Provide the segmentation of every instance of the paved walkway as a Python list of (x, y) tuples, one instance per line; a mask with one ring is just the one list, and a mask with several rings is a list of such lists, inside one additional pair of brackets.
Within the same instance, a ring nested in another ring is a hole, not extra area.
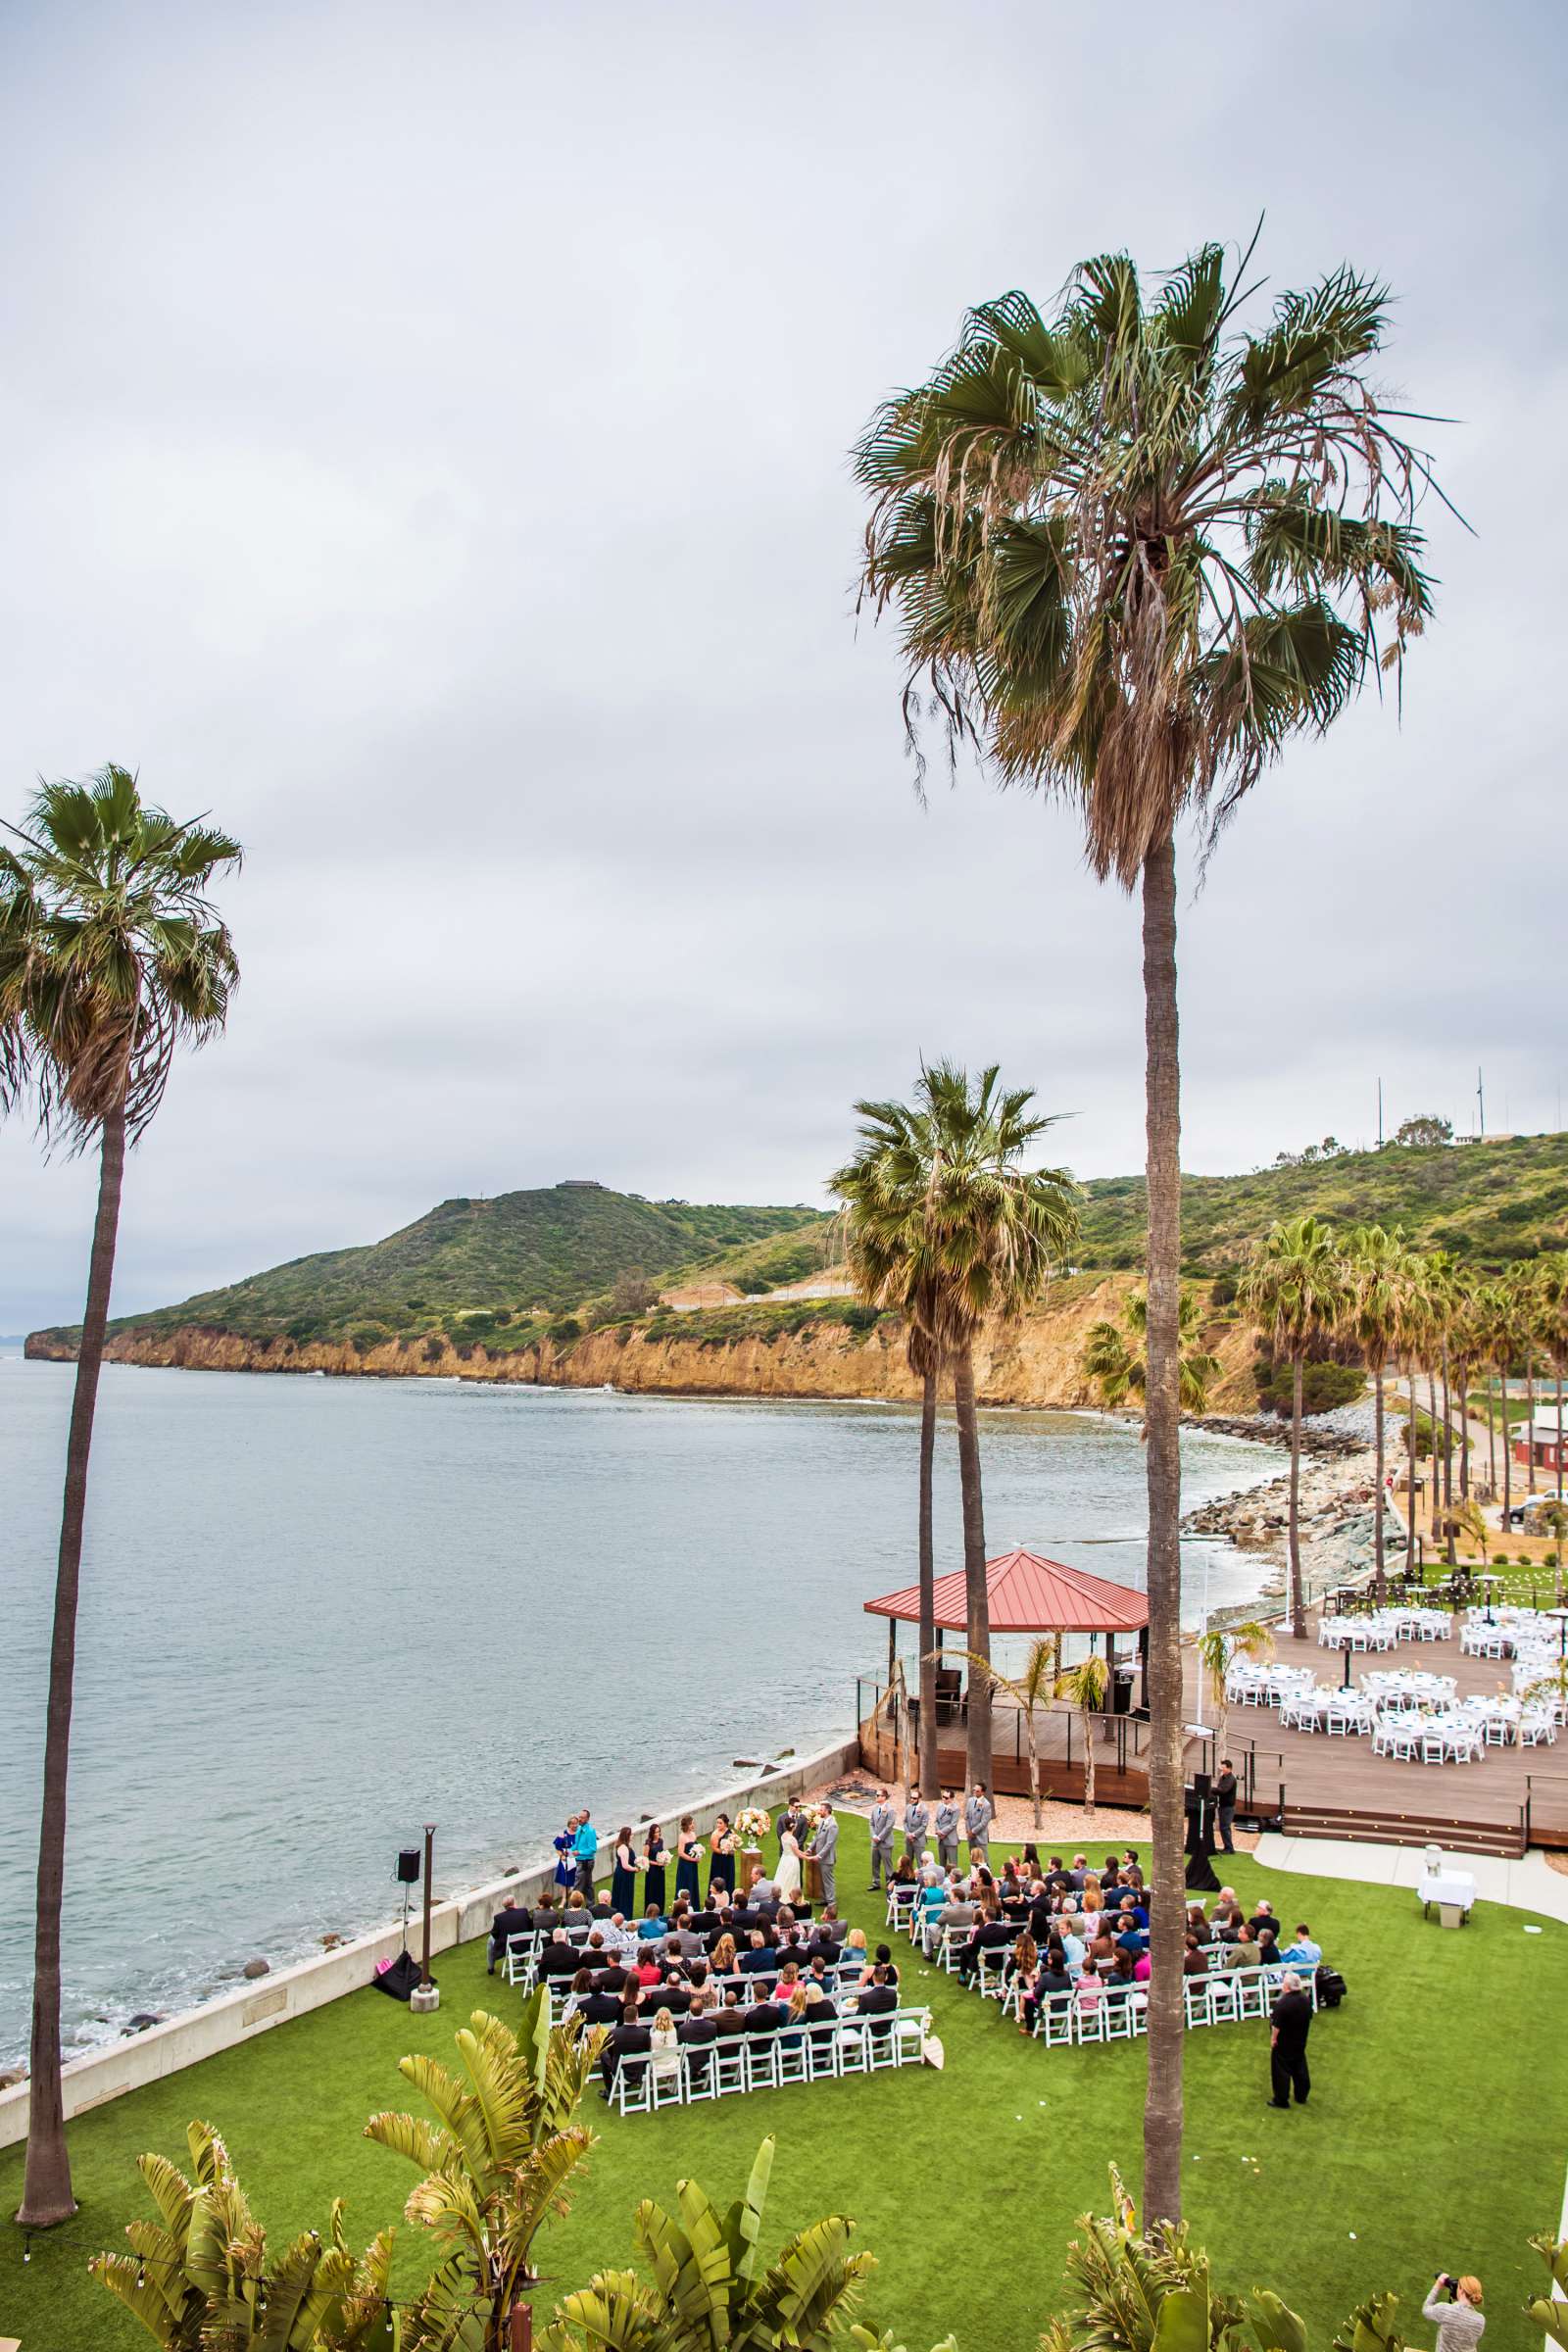
[[(1254, 1857), (1258, 1863), (1272, 1869), (1363, 1884), (1415, 1887), (1425, 1866), (1421, 1848), (1284, 1836), (1269, 1831), (1259, 1837)], [(1474, 1876), (1478, 1900), (1514, 1907), (1568, 1924), (1568, 1876), (1552, 1870), (1540, 1852), (1531, 1852), (1519, 1861), (1465, 1854), (1453, 1855), (1454, 1865)]]

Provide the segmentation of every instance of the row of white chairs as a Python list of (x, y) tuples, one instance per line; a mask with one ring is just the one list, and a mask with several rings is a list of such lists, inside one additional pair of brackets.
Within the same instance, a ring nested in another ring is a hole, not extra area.
[[(778, 1972), (776, 1967), (766, 1974), (744, 1972), (715, 1975), (710, 1972), (705, 1981), (705, 1989), (715, 1995), (721, 2005), (727, 1992), (734, 1990), (739, 2007), (748, 2008), (771, 1997)], [(548, 1980), (551, 2026), (561, 2023), (576, 2009), (580, 1997), (573, 1992), (569, 1980), (559, 1978)], [(819, 1982), (829, 1998), (837, 1998), (841, 1971), (836, 1968), (824, 1970), (820, 1980), (807, 1978), (803, 1971), (802, 1982)], [(657, 2012), (661, 1987), (649, 1987), (641, 2000), (640, 2013), (649, 2020)], [(845, 1972), (857, 1985), (861, 1972), (858, 1968)]]
[(638, 2055), (619, 2061), (608, 2100), (621, 2115), (646, 2113), (667, 2106), (691, 2104), (729, 2095), (920, 2064), (930, 2021), (928, 2009), (902, 2009), (867, 2019), (842, 2018), (812, 2027), (790, 2025), (767, 2033), (726, 2036), (695, 2050), (681, 2049), (677, 2066), (656, 2072), (652, 2058)]
[[(1039, 2004), (1033, 2027), (1034, 2037), (1051, 2046), (1092, 2043), (1136, 2037), (1148, 2032), (1148, 1994), (1145, 1985), (1117, 1993), (1104, 1993), (1088, 2005), (1074, 1993), (1052, 1994)], [(1189, 2031), (1214, 2024), (1266, 2018), (1281, 1989), (1286, 1970), (1281, 1964), (1184, 1978), (1184, 2022)], [(1318, 2007), (1315, 1970), (1301, 1970), (1298, 1976), (1314, 2011)], [(1021, 2018), (1021, 1996), (1014, 1983), (1003, 2000), (1004, 2014)]]

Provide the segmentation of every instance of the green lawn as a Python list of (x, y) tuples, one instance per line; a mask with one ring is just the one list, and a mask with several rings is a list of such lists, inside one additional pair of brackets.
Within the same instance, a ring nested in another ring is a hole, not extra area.
[[(1568, 2051), (1559, 2024), (1568, 1987), (1568, 1927), (1485, 1907), (1460, 1935), (1421, 1923), (1412, 1894), (1267, 1873), (1240, 1855), (1233, 1878), (1244, 1900), (1267, 1892), (1289, 1923), (1305, 1916), (1351, 1984), (1348, 2002), (1314, 2026), (1312, 2105), (1285, 2116), (1266, 2109), (1266, 2028), (1255, 2023), (1188, 2035), (1187, 2213), (1229, 2287), (1270, 2282), (1306, 2317), (1316, 2343), (1374, 2286), (1418, 2296), (1438, 2267), (1478, 2271), (1487, 2286), (1488, 2352), (1541, 2341), (1518, 2312), (1534, 2269), (1526, 2233), (1555, 2228), (1562, 2203)], [(848, 2212), (880, 2261), (866, 2311), (921, 2351), (952, 2327), (963, 2352), (1024, 2352), (1061, 2290), (1062, 2250), (1078, 2212), (1102, 2203), (1107, 2160), (1118, 2161), (1137, 2191), (1144, 2044), (1057, 2050), (1021, 2042), (992, 2006), (910, 1964), (906, 1992), (931, 2001), (948, 2053), (946, 2072), (912, 2069), (622, 2120), (593, 2111), (603, 2132), (570, 2217), (546, 2242), (544, 2300), (631, 2256), (631, 2208), (645, 2193), (667, 2199), (687, 2173), (726, 2197), (738, 2190), (759, 2137), (777, 2134), (768, 2240), (827, 2210)], [(147, 2340), (84, 2271), (140, 2204), (132, 2159), (149, 2146), (182, 2158), (184, 2124), (195, 2113), (222, 2130), (251, 2201), (275, 2235), (324, 2224), (330, 2195), (345, 2195), (355, 2244), (398, 2213), (415, 2174), (358, 2134), (368, 2113), (406, 2102), (395, 2060), (417, 2045), (439, 2050), (473, 2006), (515, 2003), (500, 1980), (486, 1981), (482, 1943), (442, 1961), (443, 2011), (425, 2021), (368, 1991), (82, 2118), (71, 2128), (80, 2218), (22, 2265), (20, 2233), (0, 2228), (0, 2331), (21, 2334), (24, 2352), (107, 2352)], [(869, 1929), (880, 1915), (867, 1896), (863, 1825), (845, 1820), (850, 1910)], [(9, 2217), (20, 2196), (21, 2150), (0, 2155), (0, 2209)], [(417, 2276), (420, 2250), (406, 2229), (402, 2283)]]

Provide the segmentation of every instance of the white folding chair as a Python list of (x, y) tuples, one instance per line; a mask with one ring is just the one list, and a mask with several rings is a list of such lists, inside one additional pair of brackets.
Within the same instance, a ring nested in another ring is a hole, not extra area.
[(925, 2013), (917, 2011), (901, 2011), (894, 2017), (894, 2065), (919, 2063), (925, 2035)]
[(1040, 2008), (1036, 2026), (1036, 2037), (1044, 2039), (1049, 2046), (1059, 2046), (1072, 2040), (1074, 2003), (1072, 1994), (1058, 1994), (1050, 1995)]
[(1210, 1976), (1207, 1986), (1210, 2023), (1234, 2022), (1240, 2014), (1240, 1991), (1235, 1973), (1231, 1972), (1223, 1975)]
[(1106, 2038), (1106, 2019), (1108, 2004), (1102, 1994), (1100, 1999), (1088, 2005), (1074, 2001), (1073, 2031), (1075, 2039), (1080, 2043), (1101, 2042)]
[(877, 2016), (867, 2027), (867, 2057), (869, 2069), (873, 2071), (896, 2066), (898, 2062), (898, 2047), (894, 2016)]
[(1099, 2005), (1104, 2016), (1103, 2035), (1105, 2039), (1133, 2038), (1131, 1998), (1130, 1994), (1107, 1991)]
[(683, 2103), (685, 2092), (685, 2082), (682, 2068), (678, 2066), (666, 2072), (655, 2072), (650, 2066), (649, 2073), (652, 2088), (652, 2106), (656, 2109)]
[(835, 2022), (808, 2029), (806, 2041), (807, 2077), (812, 2081), (834, 2078), (839, 2072), (838, 2061), (840, 2031)]
[(1442, 1765), (1449, 1753), (1450, 1736), (1437, 1731), (1428, 1730), (1421, 1733), (1419, 1740), (1419, 1760), (1425, 1765), (1429, 1764)]
[(843, 2023), (839, 2031), (838, 2059), (838, 2072), (842, 2075), (867, 2071), (866, 2027), (854, 2019)]
[(776, 2077), (779, 2084), (806, 2081), (808, 2073), (808, 2056), (806, 2036), (803, 2028), (795, 2027), (780, 2034), (778, 2037), (776, 2059)]
[(715, 2052), (711, 2046), (695, 2053), (689, 2049), (682, 2052), (683, 2098), (685, 2103), (711, 2100), (718, 2095), (713, 2063)]
[(779, 2056), (778, 2037), (776, 2030), (761, 2034), (748, 2034), (742, 2041), (745, 2054), (746, 2085), (747, 2090), (777, 2087), (779, 2080), (778, 2065)]
[(748, 2087), (746, 2073), (746, 2040), (739, 2036), (730, 2036), (719, 2040), (712, 2048), (711, 2076), (715, 2097), (743, 2091)]
[(651, 2104), (651, 2070), (646, 2057), (621, 2061), (615, 2074), (612, 2100), (621, 2115), (649, 2112)]

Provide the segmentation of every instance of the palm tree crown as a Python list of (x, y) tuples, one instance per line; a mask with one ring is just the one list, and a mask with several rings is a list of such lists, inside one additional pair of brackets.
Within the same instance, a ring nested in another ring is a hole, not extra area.
[(58, 782), (41, 786), (12, 846), (0, 846), (0, 1109), (31, 1089), (45, 1132), (89, 1139), (110, 1110), (123, 1106), (128, 1139), (133, 1141), (159, 1108), (177, 1044), (202, 1044), (222, 1028), (238, 971), (230, 936), (205, 896), (216, 870), (241, 861), (239, 844), (198, 822), (181, 825), (140, 798), (134, 775), (111, 764), (85, 783)]
[(862, 586), (876, 609), (896, 608), (911, 683), (906, 706), (912, 729), (925, 681), (956, 741), (970, 739), (993, 756), (1006, 780), (1062, 791), (1083, 807), (1092, 867), (1129, 886), (1188, 807), (1207, 808), (1216, 826), (1295, 731), (1325, 729), (1378, 660), (1396, 664), (1431, 608), (1415, 507), (1431, 476), (1428, 459), (1396, 433), (1367, 377), (1389, 323), (1387, 290), (1343, 266), (1304, 292), (1283, 294), (1260, 334), (1238, 330), (1248, 256), (1228, 280), (1224, 248), (1211, 243), (1196, 253), (1149, 298), (1128, 256), (1105, 255), (1080, 265), (1050, 320), (1019, 291), (973, 308), (954, 351), (923, 385), (886, 401), (855, 449), (856, 475), (872, 496)]

